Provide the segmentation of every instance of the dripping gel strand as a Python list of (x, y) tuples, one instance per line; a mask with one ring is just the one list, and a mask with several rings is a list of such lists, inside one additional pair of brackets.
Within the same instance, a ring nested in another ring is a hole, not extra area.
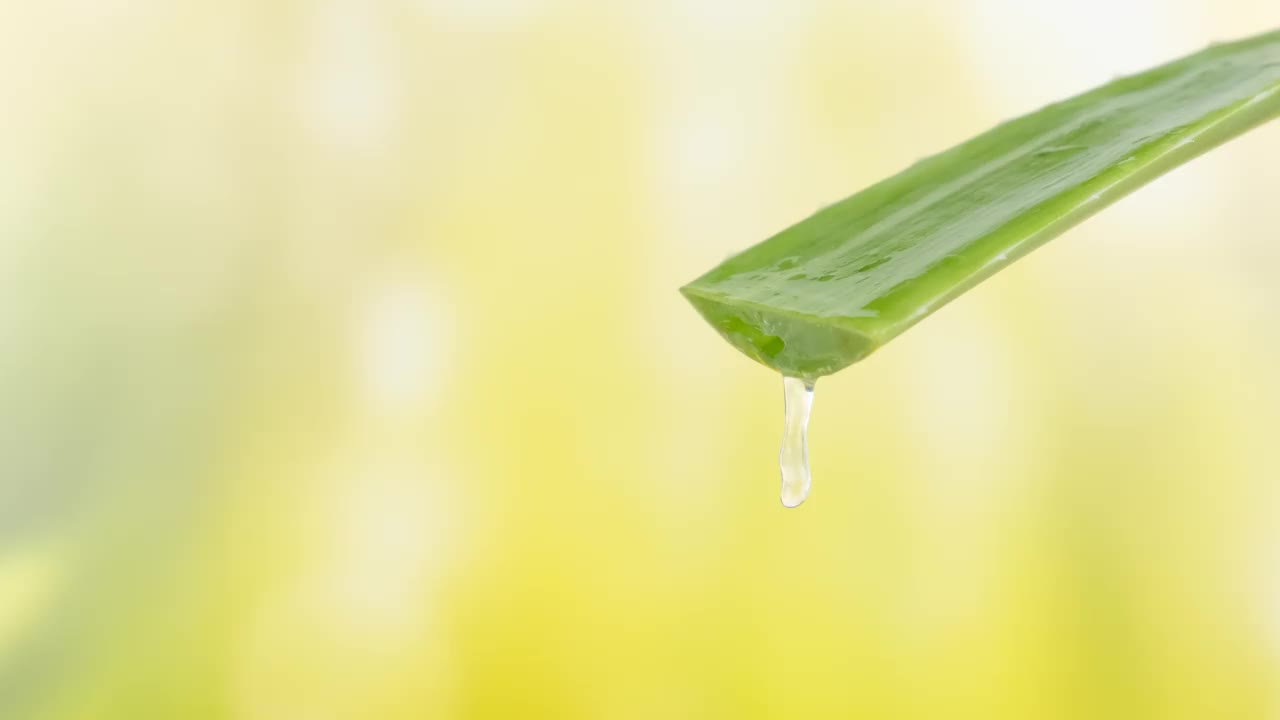
[(808, 463), (806, 432), (813, 400), (814, 385), (801, 379), (784, 376), (784, 432), (779, 457), (781, 476), (781, 501), (784, 506), (793, 508), (801, 504), (807, 497), (810, 489), (811, 479)]

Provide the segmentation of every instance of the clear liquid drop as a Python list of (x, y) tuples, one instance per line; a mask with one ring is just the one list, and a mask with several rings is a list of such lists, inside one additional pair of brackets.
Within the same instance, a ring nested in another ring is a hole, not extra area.
[(784, 506), (793, 508), (801, 504), (808, 496), (811, 483), (807, 454), (807, 430), (813, 399), (814, 385), (801, 379), (784, 376), (784, 432), (779, 457), (781, 476), (781, 501)]

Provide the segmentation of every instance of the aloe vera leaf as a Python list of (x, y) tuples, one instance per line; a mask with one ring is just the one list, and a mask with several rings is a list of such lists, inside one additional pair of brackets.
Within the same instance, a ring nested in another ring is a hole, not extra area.
[(680, 290), (723, 337), (748, 356), (787, 375), (812, 380), (839, 370), (859, 360), (992, 274), (1149, 181), (1242, 133), (1280, 115), (1280, 31), (1214, 47), (1109, 84), (1003, 124), (841, 201), (727, 260)]

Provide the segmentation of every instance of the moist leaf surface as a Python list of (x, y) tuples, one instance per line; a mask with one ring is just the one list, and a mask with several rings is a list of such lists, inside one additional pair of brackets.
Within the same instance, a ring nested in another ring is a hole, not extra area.
[(1179, 60), (1109, 84), (1010, 121), (836, 203), (722, 263), (680, 290), (703, 316), (729, 342), (755, 360), (790, 376), (815, 379), (856, 362), (985, 278), (1147, 182), (1280, 114), (1280, 30), (1248, 39), (1214, 46)]

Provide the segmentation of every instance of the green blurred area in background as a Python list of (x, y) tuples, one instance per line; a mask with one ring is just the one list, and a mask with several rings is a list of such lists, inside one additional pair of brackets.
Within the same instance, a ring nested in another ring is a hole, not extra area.
[(820, 384), (810, 436), (815, 492), (799, 511), (778, 507), (775, 456), (782, 415), (780, 381), (722, 345), (674, 291), (696, 272), (837, 198), (1004, 119), (1207, 43), (1280, 26), (1274, 3), (1147, 0), (1053, 5), (1003, 0), (972, 3), (709, 2), (629, 3), (510, 0), (138, 2), (53, 0), (0, 7), (0, 582), (0, 717), (6, 720), (458, 718), (1260, 718), (1280, 713), (1280, 376), (1279, 126), (1272, 125), (1164, 179), (966, 296), (872, 359)]

